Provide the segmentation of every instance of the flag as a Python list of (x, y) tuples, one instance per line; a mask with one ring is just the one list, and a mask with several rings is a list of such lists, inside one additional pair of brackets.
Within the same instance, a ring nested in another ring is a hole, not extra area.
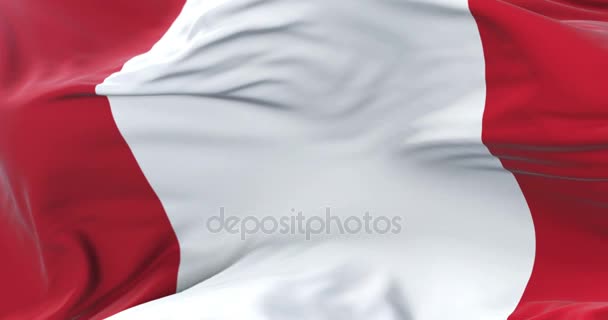
[(86, 0), (0, 0), (0, 319), (420, 319), (543, 320), (608, 319), (608, 146), (608, 80), (608, 7), (600, 0), (305, 0)]

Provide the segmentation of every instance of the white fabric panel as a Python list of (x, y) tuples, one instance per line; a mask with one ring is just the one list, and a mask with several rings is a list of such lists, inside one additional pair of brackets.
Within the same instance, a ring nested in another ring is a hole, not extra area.
[[(534, 258), (534, 233), (530, 212), (515, 180), (481, 143), (481, 125), (485, 96), (483, 51), (477, 27), (464, 1), (431, 0), (190, 0), (169, 31), (149, 52), (134, 58), (97, 88), (98, 94), (108, 96), (116, 123), (162, 203), (179, 239), (182, 254), (177, 284), (181, 293), (127, 310), (111, 319), (484, 319), (504, 319), (513, 311), (528, 281)], [(325, 217), (326, 208), (343, 219), (369, 212), (372, 216), (401, 217), (401, 231), (395, 234), (338, 233), (307, 235), (256, 232), (242, 240), (239, 234), (209, 232), (206, 225), (210, 217), (218, 215), (222, 207), (226, 216), (283, 217), (302, 211), (306, 217)]]

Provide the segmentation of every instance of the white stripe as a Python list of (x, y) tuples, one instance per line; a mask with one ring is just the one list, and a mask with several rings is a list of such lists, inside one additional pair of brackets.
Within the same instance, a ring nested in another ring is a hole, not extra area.
[[(151, 185), (158, 194), (179, 239), (181, 249), (178, 288), (185, 292), (123, 312), (113, 319), (207, 319), (230, 318), (263, 319), (505, 319), (516, 306), (531, 272), (534, 256), (534, 233), (529, 211), (515, 180), (481, 143), (481, 125), (485, 95), (483, 51), (477, 27), (464, 1), (447, 1), (365, 0), (238, 0), (226, 1), (190, 0), (172, 27), (151, 51), (129, 61), (122, 70), (97, 87), (98, 94), (108, 95), (115, 120)], [(319, 235), (307, 242), (302, 236), (258, 233), (242, 241), (238, 234), (208, 232), (206, 223), (223, 206), (229, 216), (286, 216), (292, 207), (309, 216), (324, 216), (326, 206), (343, 219), (370, 211), (372, 216), (401, 216), (403, 229), (399, 234)]]

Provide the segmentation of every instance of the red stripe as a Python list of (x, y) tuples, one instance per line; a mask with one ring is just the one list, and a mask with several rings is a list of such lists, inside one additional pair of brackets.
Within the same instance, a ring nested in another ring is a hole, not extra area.
[(0, 262), (0, 319), (98, 319), (175, 291), (179, 256), (177, 240), (159, 200), (146, 180), (112, 118), (108, 99), (94, 95), (94, 87), (134, 55), (147, 51), (162, 35), (178, 14), (185, 0), (18, 0), (0, 0)]
[(608, 319), (608, 65), (608, 8), (604, 1), (532, 0), (470, 0), (470, 6), (479, 26), (486, 60), (487, 99), (483, 122), (483, 140), (492, 153), (500, 157), (504, 167), (513, 172), (529, 205), (536, 230), (536, 259), (530, 280), (518, 307), (511, 316), (510, 320), (529, 319), (541, 320)]

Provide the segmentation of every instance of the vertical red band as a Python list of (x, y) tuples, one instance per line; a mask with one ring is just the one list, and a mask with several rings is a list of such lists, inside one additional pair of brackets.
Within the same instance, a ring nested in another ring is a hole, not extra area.
[(0, 319), (100, 319), (134, 305), (175, 292), (180, 252), (177, 240), (160, 202), (143, 175), (113, 120), (107, 98), (95, 96), (94, 86), (120, 68), (125, 61), (147, 50), (159, 39), (179, 13), (184, 0), (55, 0), (0, 0)]
[(483, 122), (483, 141), (502, 162), (504, 167), (513, 172), (529, 205), (536, 230), (536, 256), (532, 275), (518, 307), (509, 319), (561, 320), (584, 319), (608, 319), (608, 13), (605, 1), (531, 0), (470, 0), (471, 10), (478, 24), (483, 44), (486, 63), (487, 99)]

